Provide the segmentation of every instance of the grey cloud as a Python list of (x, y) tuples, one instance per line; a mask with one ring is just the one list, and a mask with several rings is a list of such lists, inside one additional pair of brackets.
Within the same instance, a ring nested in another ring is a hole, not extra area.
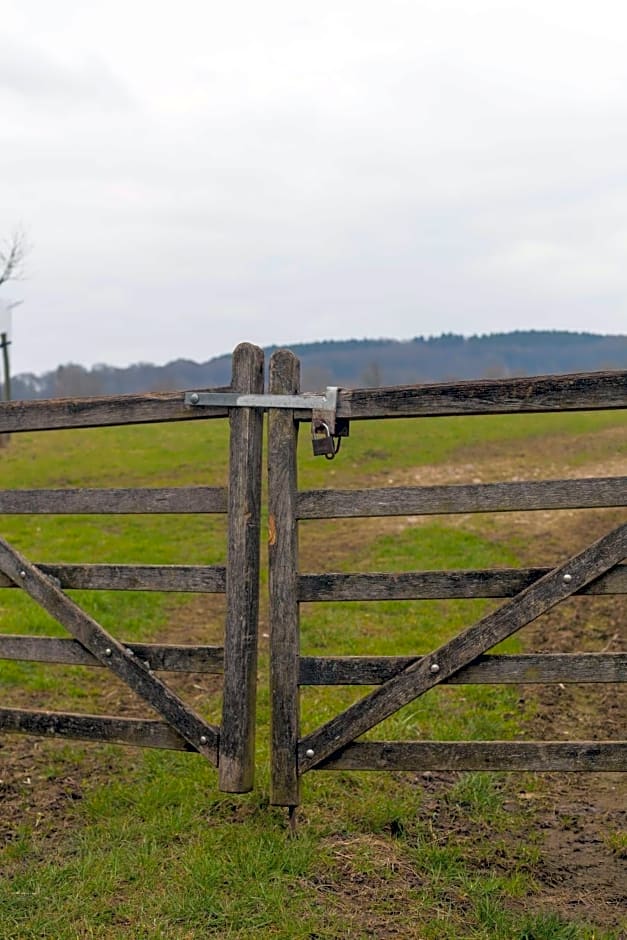
[(0, 92), (35, 106), (84, 107), (88, 105), (111, 109), (126, 109), (132, 105), (132, 96), (105, 62), (94, 55), (71, 65), (60, 61), (48, 53), (34, 46), (15, 42), (5, 37), (0, 39)]

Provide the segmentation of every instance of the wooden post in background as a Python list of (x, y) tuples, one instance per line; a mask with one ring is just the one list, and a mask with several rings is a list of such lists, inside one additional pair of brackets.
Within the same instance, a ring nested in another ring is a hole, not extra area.
[[(263, 410), (237, 407), (230, 410), (230, 453), (228, 499), (228, 552), (226, 581), (227, 607), (225, 632), (223, 709), (219, 751), (219, 788), (227, 792), (246, 792), (253, 788), (254, 777), (258, 628), (260, 525), (263, 423)], [(233, 353), (232, 376), (232, 389), (241, 393), (258, 394), (264, 391), (264, 355), (262, 350), (250, 344), (240, 344)]]
[[(270, 636), (271, 756), (271, 803), (295, 808), (299, 802), (299, 788), (297, 754), (299, 731), (299, 657), (300, 653), (298, 587), (298, 526), (296, 512), (297, 482), (297, 426), (291, 410), (270, 409), (268, 432)], [(299, 360), (288, 350), (279, 350), (273, 354), (270, 364), (270, 394), (295, 394), (299, 393)]]
[(11, 395), (10, 366), (8, 348), (10, 344), (10, 341), (6, 332), (2, 332), (0, 335), (0, 345), (2, 349), (4, 382), (3, 383), (3, 397), (5, 401), (11, 401)]

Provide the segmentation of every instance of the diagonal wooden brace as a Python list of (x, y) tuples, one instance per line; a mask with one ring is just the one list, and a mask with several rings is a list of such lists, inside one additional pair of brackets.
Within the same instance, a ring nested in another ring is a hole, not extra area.
[(622, 561), (627, 555), (627, 524), (623, 524), (552, 571), (494, 611), (363, 698), (299, 742), (298, 757), (299, 774), (308, 771), (404, 706), (470, 663), (478, 657)]
[(132, 651), (118, 642), (98, 623), (63, 592), (52, 577), (43, 573), (5, 541), (0, 538), (0, 570), (67, 629), (87, 650), (114, 673), (155, 710), (199, 752), (216, 766), (218, 761), (219, 729), (208, 723), (190, 708), (158, 678), (153, 673), (149, 665), (133, 655)]

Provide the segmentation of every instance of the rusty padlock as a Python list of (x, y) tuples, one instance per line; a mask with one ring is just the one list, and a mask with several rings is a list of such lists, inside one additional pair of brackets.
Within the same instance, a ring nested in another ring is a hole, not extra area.
[(325, 422), (320, 422), (312, 426), (312, 443), (314, 456), (324, 456), (328, 459), (333, 459), (336, 452), (336, 448), (328, 426)]

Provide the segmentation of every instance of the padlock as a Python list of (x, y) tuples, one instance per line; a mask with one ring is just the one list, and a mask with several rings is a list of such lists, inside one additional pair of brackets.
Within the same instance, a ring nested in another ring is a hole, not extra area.
[(324, 456), (330, 459), (335, 456), (336, 449), (327, 424), (323, 422), (312, 427), (312, 443), (314, 456)]

